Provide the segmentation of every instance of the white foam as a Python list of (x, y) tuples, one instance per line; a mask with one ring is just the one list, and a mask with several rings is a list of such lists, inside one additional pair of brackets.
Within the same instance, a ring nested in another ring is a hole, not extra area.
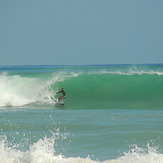
[(163, 163), (163, 154), (161, 154), (158, 152), (157, 151), (157, 147), (150, 147), (149, 144), (148, 144), (146, 149), (141, 148), (136, 145), (134, 145), (134, 148), (130, 149), (128, 153), (124, 153), (124, 156), (118, 158), (113, 160), (105, 161), (103, 162), (106, 163)]
[(42, 139), (41, 139), (32, 145), (31, 145), (30, 149), (26, 151), (22, 151), (18, 150), (15, 148), (9, 147), (7, 140), (8, 139), (4, 136), (2, 137), (1, 135), (0, 142), (0, 162), (3, 163), (74, 163), (93, 163), (97, 162), (92, 160), (88, 158), (86, 158), (84, 159), (79, 157), (77, 158), (67, 158), (61, 155), (56, 155), (54, 148), (55, 143), (55, 139), (53, 135), (51, 138), (44, 137), (46, 138)]
[[(55, 73), (51, 76), (49, 78), (39, 77), (23, 77), (19, 75), (9, 75), (5, 73), (0, 74), (0, 107), (5, 106), (22, 106), (27, 105), (32, 103), (43, 104), (54, 104), (57, 100), (53, 95), (55, 95), (55, 91), (57, 91), (61, 88), (56, 88), (56, 90), (55, 89), (54, 87), (57, 82), (61, 82), (68, 78), (76, 77), (80, 75), (80, 73), (76, 73), (72, 72), (73, 73), (62, 72), (58, 72), (60, 73)], [(53, 100), (51, 97), (53, 96)]]
[(89, 74), (110, 74), (125, 75), (145, 75), (143, 74), (150, 75), (159, 75), (159, 76), (163, 75), (163, 72), (157, 71), (152, 71), (138, 70), (134, 70), (122, 71), (120, 70), (112, 71), (102, 70), (104, 71), (96, 72), (92, 72)]
[(52, 82), (54, 82), (54, 80), (52, 81), (42, 81), (41, 79), (37, 78), (30, 78), (18, 76), (19, 75), (10, 76), (6, 73), (4, 73), (0, 75), (0, 106), (20, 106), (35, 102), (40, 101), (44, 102), (45, 101), (49, 101), (50, 99), (51, 92), (49, 90)]
[(35, 143), (30, 146), (29, 150), (25, 151), (22, 151), (15, 148), (20, 145), (13, 145), (13, 147), (9, 147), (9, 145), (6, 137), (1, 135), (0, 140), (0, 162), (3, 163), (163, 163), (163, 154), (158, 153), (156, 149), (148, 146), (148, 148), (146, 149), (135, 147), (127, 153), (120, 157), (115, 159), (103, 161), (99, 161), (93, 160), (88, 157), (87, 158), (75, 157), (64, 157), (63, 155), (57, 154), (56, 155), (55, 146), (55, 133), (53, 136), (49, 138), (45, 137), (42, 139), (40, 139)]

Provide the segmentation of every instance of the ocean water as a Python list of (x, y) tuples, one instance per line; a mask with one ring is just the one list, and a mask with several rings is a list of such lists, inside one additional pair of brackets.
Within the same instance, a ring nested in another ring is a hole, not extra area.
[[(134, 163), (163, 163), (163, 68), (163, 64), (142, 64), (140, 65), (101, 65), (51, 66), (0, 66), (0, 163)], [(57, 103), (57, 99), (62, 94), (56, 94), (61, 88), (65, 89), (67, 96), (64, 100), (64, 106)]]

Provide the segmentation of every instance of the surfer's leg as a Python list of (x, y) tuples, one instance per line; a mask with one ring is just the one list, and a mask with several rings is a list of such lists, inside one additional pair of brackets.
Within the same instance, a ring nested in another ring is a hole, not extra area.
[(58, 101), (61, 102), (62, 102), (62, 95), (61, 98), (60, 96)]
[(62, 96), (58, 98), (60, 99), (57, 101), (61, 102), (62, 102), (62, 101), (65, 97), (66, 96)]
[(58, 102), (61, 102), (61, 98), (59, 96)]

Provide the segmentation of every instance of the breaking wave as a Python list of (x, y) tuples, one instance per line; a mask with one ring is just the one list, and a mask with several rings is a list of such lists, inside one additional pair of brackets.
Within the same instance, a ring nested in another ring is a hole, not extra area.
[(44, 139), (40, 139), (36, 142), (31, 145), (30, 145), (29, 149), (25, 151), (17, 149), (19, 148), (17, 147), (21, 145), (19, 144), (15, 144), (17, 145), (10, 146), (5, 136), (1, 136), (0, 139), (0, 162), (7, 163), (132, 163), (130, 162), (139, 163), (159, 163), (163, 162), (163, 154), (160, 154), (155, 147), (151, 147), (148, 145), (146, 149), (140, 148), (136, 146), (130, 150), (129, 151), (129, 152), (123, 154), (123, 156), (114, 159), (102, 161), (94, 160), (89, 157), (85, 158), (77, 157), (68, 157), (64, 156), (61, 154), (57, 154), (55, 150), (55, 137), (54, 134), (51, 138), (46, 137), (42, 138)]
[(17, 70), (18, 73), (14, 72), (14, 74), (6, 72), (2, 72), (0, 75), (0, 107), (7, 106), (39, 106), (43, 107), (48, 105), (49, 106), (53, 106), (57, 101), (58, 96), (54, 93), (64, 87), (67, 93), (67, 98), (65, 99), (66, 107), (72, 109), (89, 109), (93, 108), (94, 109), (98, 108), (107, 109), (112, 108), (110, 109), (119, 108), (117, 109), (125, 108), (158, 109), (162, 108), (163, 104), (162, 98), (163, 96), (163, 71), (154, 68), (146, 69), (138, 67), (115, 67), (106, 67), (101, 67), (81, 67), (69, 68), (53, 69), (48, 70), (42, 69), (37, 72), (27, 69), (25, 73), (21, 73)]

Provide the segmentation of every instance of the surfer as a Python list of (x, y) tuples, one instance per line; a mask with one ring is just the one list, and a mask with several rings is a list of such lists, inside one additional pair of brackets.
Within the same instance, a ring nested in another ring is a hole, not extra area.
[(56, 92), (56, 94), (61, 93), (63, 94), (61, 95), (63, 96), (59, 97), (58, 102), (62, 102), (62, 100), (66, 98), (66, 93), (63, 87), (60, 91)]

